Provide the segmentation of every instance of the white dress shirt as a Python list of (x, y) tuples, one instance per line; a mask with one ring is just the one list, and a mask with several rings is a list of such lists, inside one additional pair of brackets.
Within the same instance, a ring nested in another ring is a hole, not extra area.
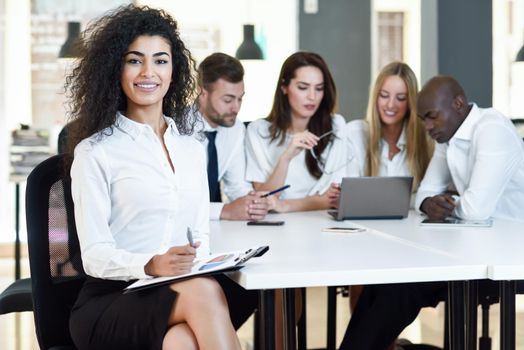
[[(406, 130), (407, 127), (405, 123), (396, 145), (401, 152), (396, 153), (390, 161), (389, 156), (389, 146), (385, 140), (380, 139), (380, 160), (378, 176), (411, 176), (407, 159)], [(348, 122), (346, 126), (348, 141), (351, 151), (357, 159), (358, 167), (358, 173), (354, 172), (348, 174), (348, 176), (365, 176), (365, 169), (369, 135), (369, 126), (366, 120), (360, 119)]]
[[(217, 128), (212, 128), (203, 116), (197, 111), (198, 116), (203, 122), (203, 131), (217, 131), (215, 142), (217, 151), (218, 167), (218, 179), (221, 183), (221, 193), (225, 194), (228, 200), (232, 201), (238, 198), (246, 195), (253, 190), (252, 184), (245, 180), (246, 158), (244, 145), (245, 133), (245, 127), (242, 121), (237, 118), (234, 125), (231, 127), (218, 126)], [(210, 220), (219, 220), (224, 204), (225, 203), (210, 202)], [(208, 140), (205, 136), (198, 138), (202, 141), (207, 156), (207, 150)]]
[(444, 192), (450, 184), (454, 185), (460, 196), (453, 214), (459, 218), (470, 219), (503, 218), (524, 221), (524, 144), (510, 120), (494, 109), (482, 109), (473, 104), (470, 112), (462, 124), (447, 144), (438, 144), (418, 192), (416, 203), (416, 208), (420, 211), (420, 205), (424, 199)]
[[(326, 172), (318, 180), (308, 172), (305, 160), (306, 151), (302, 151), (290, 161), (286, 177), (285, 184), (291, 184), (290, 188), (282, 192), (280, 199), (295, 199), (323, 193), (328, 189), (331, 182), (340, 182), (345, 173), (345, 167), (348, 163), (348, 149), (345, 134), (345, 121), (342, 116), (336, 114), (332, 117), (333, 127), (336, 137), (332, 143), (324, 151), (322, 157), (325, 161)], [(283, 144), (279, 144), (280, 138), (272, 141), (269, 132), (270, 123), (263, 118), (250, 123), (247, 130), (246, 145), (247, 166), (246, 171), (246, 181), (265, 183), (274, 170), (281, 155), (286, 149), (291, 139), (291, 135), (287, 134)]]
[(148, 125), (135, 122), (119, 114), (111, 133), (106, 130), (87, 138), (77, 145), (71, 171), (72, 181), (72, 193), (75, 206), (75, 218), (84, 269), (88, 275), (100, 278), (116, 280), (127, 280), (147, 277), (143, 268), (155, 254), (164, 254), (170, 247), (188, 244), (186, 229), (191, 227), (195, 241), (200, 241), (201, 245), (197, 250), (197, 256), (209, 255), (209, 200), (205, 156), (202, 146), (194, 137), (180, 135), (173, 120), (165, 117), (168, 127), (164, 135), (164, 141), (175, 171), (170, 166), (161, 142)]

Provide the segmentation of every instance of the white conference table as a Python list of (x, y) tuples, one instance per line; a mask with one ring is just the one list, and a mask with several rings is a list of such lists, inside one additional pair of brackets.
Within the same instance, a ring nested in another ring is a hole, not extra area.
[[(469, 260), (440, 249), (410, 241), (371, 227), (363, 232), (347, 234), (322, 232), (323, 227), (360, 225), (365, 222), (336, 222), (324, 211), (268, 215), (267, 220), (285, 220), (285, 226), (247, 226), (245, 222), (231, 221), (211, 221), (211, 247), (213, 252), (232, 250), (261, 245), (267, 245), (271, 248), (264, 256), (250, 261), (244, 268), (229, 276), (246, 289), (269, 291), (276, 289), (285, 289), (320, 286), (439, 281), (457, 281), (485, 279), (487, 275), (487, 266), (485, 262)], [(265, 323), (264, 330), (270, 332), (265, 344), (271, 344), (271, 323)], [(459, 338), (457, 349), (464, 349), (463, 334)], [(402, 225), (411, 225), (408, 220), (395, 220)], [(294, 338), (288, 340), (289, 347), (294, 348)], [(265, 345), (264, 349), (272, 348)]]
[[(501, 314), (500, 320), (501, 324), (500, 341), (501, 349), (515, 349), (515, 297), (516, 285), (515, 281), (524, 279), (524, 226), (522, 222), (498, 219), (494, 219), (492, 227), (464, 227), (450, 226), (436, 227), (420, 226), (421, 216), (412, 210), (407, 218), (402, 220), (360, 220), (355, 223), (382, 232), (392, 238), (420, 246), (430, 248), (459, 257), (471, 263), (483, 263), (487, 265), (486, 278), (500, 282)], [(472, 331), (468, 343), (470, 348), (475, 348), (476, 342), (476, 328), (470, 327)], [(469, 309), (470, 317), (476, 320), (476, 300), (472, 300)], [(472, 282), (470, 296), (476, 298), (476, 283)]]

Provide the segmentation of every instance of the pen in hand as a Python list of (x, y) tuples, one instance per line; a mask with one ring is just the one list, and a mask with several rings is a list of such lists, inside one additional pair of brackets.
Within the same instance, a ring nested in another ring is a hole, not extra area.
[(272, 191), (260, 196), (260, 198), (265, 198), (271, 195), (273, 195), (282, 191), (290, 187), (290, 185), (289, 184), (281, 187)]
[(191, 229), (188, 226), (187, 229), (187, 238), (190, 246), (194, 248), (197, 248), (197, 246), (194, 242)]

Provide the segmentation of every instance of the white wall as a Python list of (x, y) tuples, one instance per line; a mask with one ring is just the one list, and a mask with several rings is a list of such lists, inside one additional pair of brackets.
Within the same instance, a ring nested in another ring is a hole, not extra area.
[[(0, 107), (0, 129), (2, 134), (0, 138), (0, 197), (2, 201), (0, 208), (0, 241), (12, 241), (14, 237), (14, 184), (8, 182), (9, 166), (9, 157), (10, 131), (17, 127), (19, 123), (31, 123), (31, 82), (30, 59), (30, 0), (4, 0), (1, 5), (5, 12), (5, 21), (3, 46), (0, 52), (3, 72), (1, 83), (4, 103)], [(24, 216), (21, 216), (21, 222), (23, 226)]]
[[(243, 121), (257, 119), (266, 116), (270, 109), (281, 65), (288, 56), (297, 50), (298, 44), (298, 25), (297, 0), (266, 0), (262, 1), (236, 0), (195, 0), (140, 0), (139, 4), (165, 9), (179, 22), (181, 29), (181, 36), (184, 37), (184, 31), (206, 26), (217, 31), (218, 35), (216, 51), (220, 51), (234, 56), (236, 50), (242, 41), (243, 30), (242, 25), (249, 23), (255, 24), (256, 36), (263, 32), (267, 46), (266, 59), (253, 61), (246, 60), (242, 62), (245, 69), (245, 83), (246, 91), (239, 117)], [(204, 54), (194, 51), (196, 58), (200, 60), (213, 51)]]

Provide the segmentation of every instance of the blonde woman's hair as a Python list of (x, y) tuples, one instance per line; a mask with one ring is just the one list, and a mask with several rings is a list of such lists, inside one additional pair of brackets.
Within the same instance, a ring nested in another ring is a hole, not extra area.
[(426, 133), (422, 121), (417, 117), (416, 108), (416, 97), (418, 90), (418, 86), (415, 74), (407, 64), (400, 62), (392, 62), (384, 67), (378, 75), (370, 92), (366, 118), (369, 125), (369, 134), (366, 161), (365, 172), (367, 176), (378, 176), (380, 167), (380, 142), (382, 135), (381, 130), (382, 126), (377, 104), (378, 97), (383, 84), (387, 77), (392, 76), (398, 76), (405, 82), (407, 89), (407, 110), (405, 118), (405, 122), (407, 121), (406, 141), (407, 145), (406, 150), (409, 170), (414, 179), (413, 189), (417, 189), (419, 184), (423, 177), (432, 155), (434, 146), (433, 142)]

